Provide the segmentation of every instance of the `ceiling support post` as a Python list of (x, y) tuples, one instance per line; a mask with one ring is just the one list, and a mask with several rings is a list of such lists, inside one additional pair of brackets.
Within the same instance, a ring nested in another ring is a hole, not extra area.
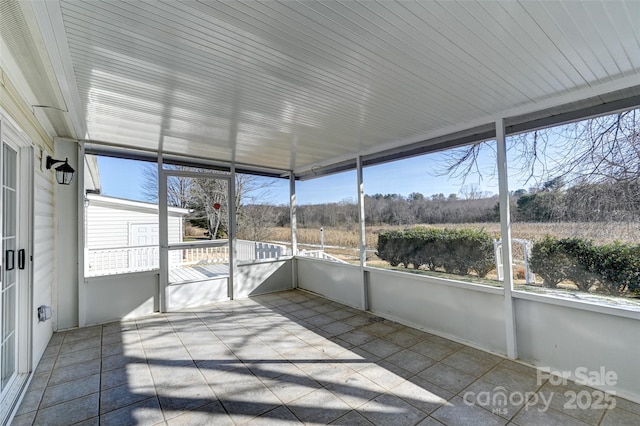
[(160, 274), (159, 287), (159, 312), (167, 312), (169, 308), (167, 301), (168, 275), (169, 262), (168, 259), (168, 231), (167, 227), (168, 213), (167, 180), (167, 176), (163, 166), (163, 155), (162, 150), (163, 140), (161, 137), (157, 161), (158, 190), (159, 224), (159, 270)]
[(512, 251), (511, 238), (510, 201), (508, 182), (507, 154), (504, 118), (499, 118), (496, 122), (497, 164), (499, 183), (500, 216), (502, 248), (503, 276), (505, 311), (506, 343), (508, 357), (515, 360), (517, 356), (516, 321), (515, 315), (514, 300), (512, 295), (513, 287)]
[(290, 219), (291, 241), (292, 269), (292, 288), (298, 288), (297, 269), (297, 264), (295, 258), (298, 252), (297, 241), (297, 207), (296, 192), (295, 175), (292, 170), (289, 175), (290, 203)]
[(229, 229), (228, 231), (229, 253), (229, 266), (230, 270), (228, 282), (228, 296), (230, 300), (234, 300), (234, 288), (237, 277), (237, 216), (236, 199), (237, 195), (236, 182), (236, 176), (235, 163), (231, 163), (230, 172), (231, 177), (229, 181), (228, 194)]
[(362, 309), (366, 311), (369, 309), (368, 296), (368, 277), (365, 269), (366, 265), (366, 231), (364, 197), (364, 188), (362, 162), (362, 158), (358, 156), (356, 165), (357, 169), (358, 203), (359, 242), (360, 256), (360, 266), (362, 281)]

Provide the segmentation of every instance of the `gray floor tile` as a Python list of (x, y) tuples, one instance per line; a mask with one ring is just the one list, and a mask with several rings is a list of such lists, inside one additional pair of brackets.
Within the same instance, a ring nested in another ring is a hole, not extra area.
[(334, 322), (334, 318), (328, 316), (323, 314), (319, 314), (311, 317), (306, 318), (305, 321), (315, 327), (320, 327), (328, 324)]
[(276, 426), (283, 425), (302, 425), (303, 423), (298, 420), (295, 416), (289, 409), (284, 406), (280, 406), (276, 408), (257, 417), (250, 420), (247, 424), (251, 426), (258, 425), (272, 425)]
[(541, 404), (545, 404), (558, 411), (573, 417), (588, 424), (598, 424), (609, 407), (614, 407), (613, 397), (609, 396), (602, 391), (597, 390), (578, 385), (568, 381), (566, 385), (554, 385), (548, 382), (540, 388), (536, 395), (537, 399)]
[(385, 337), (391, 333), (397, 331), (397, 327), (394, 327), (388, 320), (383, 322), (376, 322), (370, 323), (362, 327), (361, 326), (361, 330), (379, 337)]
[(220, 402), (216, 401), (200, 408), (195, 411), (190, 411), (173, 418), (167, 420), (167, 424), (170, 426), (199, 426), (203, 425), (230, 426), (234, 425), (233, 421), (225, 411)]
[(341, 321), (334, 321), (319, 327), (320, 329), (328, 333), (332, 336), (336, 336), (353, 330), (354, 327)]
[(158, 389), (162, 389), (179, 388), (191, 383), (196, 383), (202, 380), (202, 375), (199, 370), (193, 362), (188, 363), (190, 364), (164, 365), (151, 364), (149, 368), (155, 384)]
[(100, 421), (98, 416), (91, 418), (74, 424), (73, 426), (98, 426), (100, 425)]
[(108, 356), (102, 357), (102, 372), (118, 369), (125, 368), (127, 364), (132, 363), (134, 360), (130, 357), (124, 354), (117, 354), (119, 355)]
[(221, 399), (222, 404), (229, 414), (234, 422), (238, 423), (242, 423), (248, 420), (268, 412), (281, 405), (280, 400), (269, 390), (265, 387), (248, 390), (240, 394), (237, 394), (230, 397)]
[(417, 385), (423, 389), (447, 401), (449, 401), (457, 395), (450, 391), (444, 389), (426, 380), (419, 376), (412, 376), (408, 381)]
[(620, 408), (640, 415), (640, 404), (632, 402), (628, 400), (619, 397), (615, 397), (615, 407)]
[(461, 349), (461, 345), (454, 342), (446, 341), (445, 339), (434, 341), (428, 339), (409, 347), (409, 349), (420, 354), (439, 361), (447, 357)]
[(36, 368), (35, 374), (37, 374), (50, 373), (54, 367), (57, 359), (57, 354), (56, 356), (42, 357)]
[(114, 342), (116, 343), (112, 343), (105, 345), (102, 346), (102, 357), (125, 354), (124, 353), (125, 347), (123, 343), (121, 342)]
[(100, 372), (101, 360), (99, 359), (94, 359), (94, 360), (83, 362), (74, 365), (53, 369), (48, 384), (50, 386), (78, 379), (83, 377), (87, 377)]
[(62, 345), (61, 343), (56, 345), (49, 344), (45, 350), (41, 358), (56, 357), (59, 355)]
[(482, 376), (482, 379), (496, 385), (502, 386), (511, 391), (524, 392), (530, 392), (535, 391), (541, 387), (541, 384), (535, 374), (535, 370), (526, 373), (521, 371), (516, 371), (500, 364)]
[(461, 397), (455, 397), (446, 404), (441, 407), (431, 414), (432, 417), (446, 425), (473, 425), (496, 426), (501, 426), (506, 424), (507, 420), (491, 413), (476, 405), (472, 405), (465, 403)]
[(197, 383), (191, 383), (186, 386), (166, 389), (162, 388), (158, 388), (158, 399), (166, 420), (176, 417), (184, 412), (194, 410), (199, 410), (199, 408), (217, 401), (217, 398), (206, 382), (202, 381)]
[(332, 358), (326, 354), (310, 345), (306, 345), (305, 347), (286, 351), (282, 352), (281, 355), (288, 359), (291, 362), (297, 365), (299, 363), (304, 365), (311, 361), (315, 362), (316, 361), (328, 360)]
[(478, 377), (486, 373), (498, 364), (502, 359), (502, 358), (484, 353), (475, 349), (467, 350), (463, 349), (450, 355), (442, 360), (441, 362), (477, 377)]
[(382, 359), (378, 356), (366, 350), (361, 347), (354, 347), (349, 350), (350, 355), (351, 354), (352, 354), (362, 360), (372, 363), (376, 362), (380, 362)]
[[(152, 393), (132, 392), (128, 385), (124, 383), (124, 385), (108, 389), (101, 392), (100, 405), (100, 413), (101, 415), (147, 399), (154, 394)], [(155, 392), (155, 388), (150, 390)]]
[(289, 376), (281, 377), (274, 379), (263, 380), (263, 382), (285, 405), (292, 401), (308, 394), (323, 387), (322, 385), (315, 380), (305, 375), (299, 376), (293, 376)]
[(49, 345), (55, 346), (56, 345), (60, 345), (63, 343), (66, 332), (64, 331), (60, 331), (62, 332), (58, 332), (54, 333), (49, 342)]
[(406, 349), (396, 353), (386, 358), (386, 361), (413, 373), (417, 374), (434, 364), (435, 360), (411, 350)]
[(513, 418), (512, 422), (519, 426), (586, 426), (587, 424), (575, 418), (551, 408), (546, 409), (543, 407), (533, 407), (528, 409), (523, 409)]
[(418, 384), (408, 380), (389, 390), (394, 394), (415, 407), (428, 414), (432, 412), (447, 403), (447, 399), (422, 387)]
[(498, 364), (502, 367), (508, 368), (508, 369), (516, 371), (526, 375), (536, 375), (537, 373), (536, 368), (531, 367), (518, 362), (507, 359), (504, 359)]
[(98, 338), (102, 336), (102, 326), (93, 326), (91, 327), (86, 327), (68, 331), (65, 334), (64, 338), (63, 343), (69, 343), (75, 341), (80, 341), (94, 338)]
[(35, 420), (35, 424), (52, 425), (60, 425), (62, 426), (76, 423), (98, 416), (98, 408), (99, 394), (95, 393), (90, 395), (79, 398), (46, 408), (38, 410)]
[(424, 340), (425, 340), (426, 336), (417, 335), (409, 332), (404, 328), (393, 332), (385, 336), (385, 339), (400, 346), (404, 348), (408, 348), (419, 343)]
[(24, 414), (18, 415), (16, 415), (13, 419), (11, 423), (11, 426), (32, 426), (34, 422), (36, 414), (36, 411), (32, 411)]
[(331, 317), (337, 320), (343, 320), (350, 317), (354, 316), (354, 313), (348, 310), (344, 309), (339, 309), (339, 310), (328, 312), (326, 315)]
[(479, 379), (459, 393), (464, 402), (478, 406), (492, 413), (509, 420), (524, 406), (529, 403), (533, 396), (520, 392), (516, 392), (510, 391), (503, 387)]
[(329, 303), (325, 304), (314, 307), (314, 310), (321, 313), (325, 314), (329, 312), (333, 311), (337, 309), (336, 305)]
[(145, 400), (121, 408), (107, 413), (100, 416), (100, 426), (141, 425), (154, 425), (164, 421), (164, 417), (158, 401), (156, 397), (152, 397)]
[(80, 363), (92, 360), (100, 359), (101, 355), (101, 350), (100, 346), (95, 346), (91, 348), (69, 353), (63, 354), (58, 355), (55, 365), (55, 368), (61, 368), (70, 366), (74, 366)]
[(304, 373), (313, 378), (323, 385), (334, 383), (339, 380), (354, 373), (347, 363), (340, 363), (333, 360), (325, 362), (320, 362), (308, 364), (303, 368)]
[(339, 398), (331, 392), (325, 389), (319, 389), (289, 403), (288, 407), (298, 419), (305, 423), (316, 423), (327, 424), (346, 414), (351, 410), (349, 406)]
[(606, 411), (602, 421), (601, 426), (636, 426), (640, 424), (640, 415), (636, 413), (619, 408), (615, 408)]
[(379, 338), (379, 339), (366, 343), (359, 347), (381, 358), (385, 358), (398, 352), (402, 350), (402, 347), (399, 346), (384, 339)]
[(355, 426), (372, 426), (374, 425), (363, 416), (354, 410), (337, 419), (330, 424), (334, 425)]
[(370, 324), (369, 320), (370, 316), (361, 314), (356, 314), (344, 319), (343, 322), (356, 328), (364, 326)]
[(66, 354), (83, 350), (91, 349), (100, 346), (101, 340), (99, 336), (92, 338), (86, 339), (73, 341), (62, 344), (60, 348), (59, 355)]
[(18, 415), (34, 412), (39, 408), (40, 402), (45, 391), (45, 387), (40, 389), (30, 390), (26, 392), (23, 398), (20, 406), (16, 413)]
[(301, 309), (290, 313), (295, 317), (301, 319), (303, 319), (315, 316), (319, 314), (318, 312), (311, 309), (305, 308)]
[(347, 348), (343, 345), (337, 342), (325, 339), (322, 343), (314, 344), (314, 347), (318, 350), (331, 357), (337, 360), (345, 359), (346, 360), (352, 360), (354, 357), (350, 355), (350, 352), (347, 352)]
[(379, 385), (388, 390), (397, 386), (405, 380), (405, 378), (388, 369), (382, 367), (376, 363), (372, 365), (358, 371), (360, 374)]
[(41, 409), (55, 405), (81, 397), (95, 393), (99, 391), (100, 379), (99, 373), (94, 375), (52, 386), (48, 386), (45, 391), (40, 404)]
[(440, 422), (432, 417), (427, 417), (422, 421), (415, 426), (441, 426), (444, 424)]
[(402, 399), (392, 394), (383, 394), (360, 407), (356, 410), (375, 425), (393, 425), (395, 426), (414, 425), (424, 419), (428, 415), (411, 405)]
[(352, 408), (356, 408), (386, 392), (386, 389), (358, 373), (354, 373), (349, 376), (326, 386), (327, 389), (347, 404)]
[[(274, 424), (327, 423), (355, 425), (387, 424), (456, 425), (472, 419), (470, 424), (503, 424), (510, 419), (514, 425), (563, 424), (640, 424), (640, 405), (618, 398), (615, 410), (571, 411), (561, 398), (551, 399), (553, 405), (542, 413), (536, 405), (515, 405), (506, 413), (497, 412), (494, 407), (477, 398), (466, 405), (461, 397), (470, 392), (539, 392), (540, 397), (546, 392), (558, 392), (565, 389), (537, 386), (536, 369), (356, 310), (302, 291), (289, 291), (260, 297), (218, 303), (180, 313), (157, 314), (147, 318), (55, 333), (38, 368), (13, 424), (52, 424), (109, 425), (150, 424)], [(567, 385), (567, 389), (588, 392), (592, 389)]]
[(357, 329), (342, 334), (337, 337), (352, 344), (355, 346), (359, 346), (377, 339), (376, 336)]
[(471, 383), (477, 379), (471, 375), (444, 364), (438, 363), (420, 373), (419, 376), (432, 383), (444, 389), (457, 394), (459, 392), (471, 384)]

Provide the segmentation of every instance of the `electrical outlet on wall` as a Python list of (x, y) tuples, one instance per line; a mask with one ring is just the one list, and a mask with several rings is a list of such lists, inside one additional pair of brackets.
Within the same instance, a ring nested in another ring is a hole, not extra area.
[(39, 322), (44, 322), (51, 318), (52, 313), (51, 308), (50, 306), (42, 305), (37, 308), (37, 310), (38, 318)]

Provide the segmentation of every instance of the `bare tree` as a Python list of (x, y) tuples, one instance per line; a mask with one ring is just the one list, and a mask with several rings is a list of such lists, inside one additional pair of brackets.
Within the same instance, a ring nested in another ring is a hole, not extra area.
[[(167, 180), (167, 201), (169, 206), (194, 209), (188, 219), (200, 223), (207, 228), (211, 239), (215, 239), (220, 233), (228, 233), (229, 225), (229, 218), (228, 181), (224, 179), (171, 176)], [(236, 189), (235, 206), (239, 229), (245, 226), (257, 226), (254, 219), (249, 225), (244, 223), (250, 218), (243, 213), (244, 205), (269, 204), (271, 191), (275, 180), (246, 174), (236, 174), (235, 181)], [(158, 181), (157, 166), (150, 164), (143, 169), (144, 176), (143, 193), (150, 202), (158, 202)], [(168, 166), (170, 170), (197, 172), (207, 172), (210, 170), (181, 166)], [(263, 226), (267, 226), (266, 222)]]
[(271, 204), (257, 204), (253, 205), (244, 205), (242, 211), (242, 225), (238, 230), (238, 238), (256, 241), (265, 241), (269, 236), (269, 228), (274, 226), (278, 219), (278, 208)]
[[(635, 109), (508, 137), (508, 145), (511, 174), (519, 174), (521, 183), (533, 182), (533, 187), (528, 193), (518, 198), (518, 210), (524, 220), (636, 221), (640, 216), (640, 110)], [(464, 179), (472, 173), (480, 173), (479, 159), (495, 146), (492, 141), (451, 150), (438, 173), (441, 176), (452, 176)]]
[[(615, 114), (597, 117), (552, 128), (538, 130), (509, 137), (508, 142), (512, 169), (520, 171), (527, 181), (532, 179), (538, 184), (560, 177), (568, 184), (614, 182), (634, 180), (640, 178), (640, 110), (630, 110)], [(464, 179), (473, 172), (482, 174), (478, 162), (483, 152), (494, 151), (494, 142), (482, 142), (449, 151), (441, 168), (437, 171), (437, 175), (454, 177)]]
[[(463, 185), (460, 192), (464, 199), (469, 200), (475, 200), (492, 197), (492, 193), (488, 191), (482, 191), (479, 186), (480, 185), (474, 184), (469, 184), (467, 185)], [(450, 201), (453, 194), (452, 193), (449, 197)]]
[(216, 239), (221, 228), (228, 233), (229, 227), (228, 186), (228, 181), (223, 179), (203, 178), (192, 179), (191, 190), (191, 200), (194, 210), (198, 213), (200, 217), (206, 219), (206, 225), (211, 239)]
[[(167, 181), (167, 204), (173, 207), (188, 208), (191, 201), (192, 179), (184, 177), (170, 176)], [(156, 164), (148, 164), (142, 169), (143, 177), (142, 192), (147, 200), (154, 203), (158, 203), (158, 169)], [(170, 170), (190, 170), (189, 168), (181, 166), (168, 166)]]

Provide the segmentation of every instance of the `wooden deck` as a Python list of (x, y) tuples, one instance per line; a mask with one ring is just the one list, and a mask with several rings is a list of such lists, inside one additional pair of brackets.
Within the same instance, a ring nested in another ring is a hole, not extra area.
[(198, 266), (197, 265), (179, 268), (174, 268), (169, 270), (169, 283), (175, 283), (191, 281), (200, 281), (219, 278), (223, 278), (229, 276), (229, 265), (225, 263), (223, 264), (214, 264)]

